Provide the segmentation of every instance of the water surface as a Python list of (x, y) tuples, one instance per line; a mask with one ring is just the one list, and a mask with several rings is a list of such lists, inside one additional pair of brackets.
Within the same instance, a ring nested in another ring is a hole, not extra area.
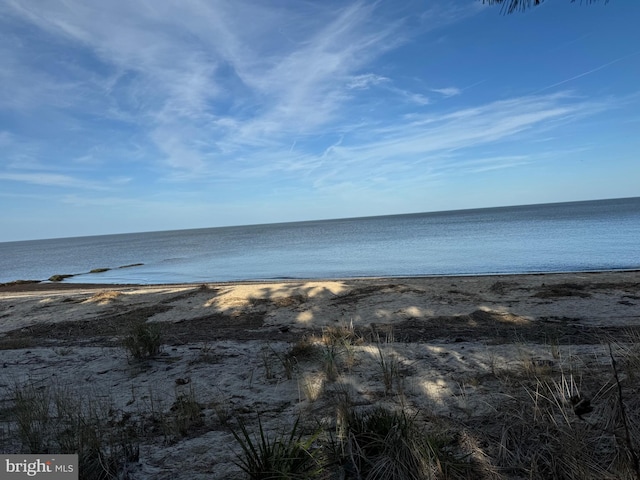
[[(628, 269), (640, 269), (640, 198), (622, 199), (361, 218), (86, 237), (0, 243), (0, 283), (21, 279), (44, 280), (55, 274), (77, 274), (64, 282), (119, 283), (166, 283), (277, 279), (284, 278), (337, 278), (367, 276), (464, 275)], [(91, 269), (110, 268), (108, 272), (87, 274)], [(118, 267), (138, 263), (145, 265), (127, 268)]]

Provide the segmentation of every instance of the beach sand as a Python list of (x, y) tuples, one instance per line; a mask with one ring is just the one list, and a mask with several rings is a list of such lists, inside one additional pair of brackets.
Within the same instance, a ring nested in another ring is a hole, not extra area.
[[(564, 419), (569, 429), (601, 429), (599, 423), (620, 385), (628, 420), (640, 430), (640, 373), (633, 375), (635, 356), (640, 360), (640, 271), (611, 272), (256, 282), (193, 285), (117, 286), (44, 283), (0, 286), (0, 451), (6, 453), (26, 452), (24, 433), (17, 424), (16, 393), (28, 391), (70, 392), (84, 404), (107, 405), (113, 422), (127, 423), (139, 448), (139, 460), (127, 466), (132, 479), (211, 479), (244, 478), (235, 462), (239, 449), (230, 429), (241, 419), (250, 431), (256, 431), (258, 413), (266, 432), (277, 432), (299, 417), (305, 430), (321, 424), (335, 430), (337, 404), (359, 409), (380, 405), (417, 412), (427, 425), (451, 434), (451, 451), (474, 465), (476, 478), (523, 478), (528, 471), (534, 478), (545, 478), (531, 469), (531, 454), (512, 451), (520, 419), (531, 430), (538, 404), (533, 399), (542, 386), (556, 385), (575, 404), (560, 406), (575, 415)], [(163, 340), (160, 354), (138, 360), (122, 344), (133, 324), (156, 324)], [(622, 453), (628, 452), (620, 424), (602, 426)], [(587, 398), (594, 407), (583, 415), (574, 405)], [(195, 414), (182, 408), (187, 400), (198, 409)], [(612, 369), (612, 357), (618, 360), (619, 371)]]

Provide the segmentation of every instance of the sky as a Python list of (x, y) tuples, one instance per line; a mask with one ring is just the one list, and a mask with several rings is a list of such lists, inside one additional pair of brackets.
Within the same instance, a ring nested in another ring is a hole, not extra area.
[(0, 4), (0, 241), (226, 226), (640, 196), (640, 1), (614, 0), (589, 5), (559, 0), (509, 15), (478, 0), (338, 0), (108, 0), (3, 0)]

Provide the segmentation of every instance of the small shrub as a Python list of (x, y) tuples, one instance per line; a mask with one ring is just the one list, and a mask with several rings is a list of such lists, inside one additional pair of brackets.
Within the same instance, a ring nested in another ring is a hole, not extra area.
[(123, 344), (133, 358), (140, 359), (157, 356), (160, 353), (162, 344), (162, 338), (160, 325), (151, 323), (139, 323), (132, 326), (128, 334), (124, 339)]

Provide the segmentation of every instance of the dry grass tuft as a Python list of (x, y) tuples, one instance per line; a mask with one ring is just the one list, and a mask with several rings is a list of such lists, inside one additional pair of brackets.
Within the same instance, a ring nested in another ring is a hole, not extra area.
[[(518, 397), (511, 408), (501, 412), (499, 421), (504, 425), (501, 432), (497, 457), (498, 465), (518, 475), (530, 478), (584, 479), (607, 479), (634, 478), (633, 451), (625, 437), (625, 418), (640, 418), (640, 401), (628, 406), (626, 413), (622, 410), (615, 382), (609, 377), (593, 398), (584, 393), (580, 380), (571, 375), (562, 374), (557, 378), (538, 380), (532, 385), (525, 387), (526, 397)], [(632, 434), (631, 444), (635, 446), (640, 439), (640, 429), (634, 428)]]
[(317, 401), (320, 397), (324, 389), (325, 379), (323, 375), (313, 374), (303, 374), (298, 377), (298, 386), (304, 395), (304, 399), (311, 403)]
[(85, 301), (91, 303), (96, 303), (100, 305), (106, 305), (112, 302), (120, 297), (123, 293), (119, 291), (112, 290), (110, 291), (105, 291), (95, 294)]
[(336, 437), (331, 439), (330, 449), (335, 460), (341, 467), (342, 478), (368, 478), (382, 480), (416, 480), (446, 478), (470, 478), (471, 465), (457, 460), (447, 451), (447, 445), (451, 444), (452, 439), (432, 431), (428, 431), (416, 415), (411, 415), (404, 410), (395, 410), (383, 407), (376, 407), (366, 410), (351, 409), (342, 415), (340, 428)]
[(354, 345), (363, 343), (363, 340), (356, 332), (352, 322), (349, 324), (343, 324), (335, 326), (330, 326), (323, 328), (321, 340), (324, 345)]
[(204, 419), (203, 408), (197, 400), (192, 386), (188, 391), (177, 394), (174, 402), (170, 409), (172, 416), (172, 425), (175, 435), (186, 436), (195, 428), (200, 427), (204, 425)]

